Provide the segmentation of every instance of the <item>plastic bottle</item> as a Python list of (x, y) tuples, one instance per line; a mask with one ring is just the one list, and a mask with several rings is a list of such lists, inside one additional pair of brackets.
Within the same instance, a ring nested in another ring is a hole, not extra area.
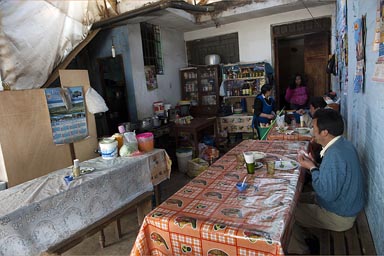
[(80, 175), (79, 159), (74, 159), (73, 164), (73, 170), (72, 168), (73, 177), (79, 177)]

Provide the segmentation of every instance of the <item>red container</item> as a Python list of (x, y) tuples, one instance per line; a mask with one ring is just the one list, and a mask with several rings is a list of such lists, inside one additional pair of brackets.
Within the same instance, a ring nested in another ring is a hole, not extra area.
[(149, 132), (145, 132), (147, 133), (143, 133), (136, 135), (136, 138), (138, 142), (138, 146), (139, 150), (145, 152), (149, 152), (153, 150), (154, 148), (154, 138), (153, 133)]

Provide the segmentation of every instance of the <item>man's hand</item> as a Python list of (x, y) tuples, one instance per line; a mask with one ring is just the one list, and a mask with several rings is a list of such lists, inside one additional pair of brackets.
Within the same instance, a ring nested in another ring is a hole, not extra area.
[(302, 167), (308, 169), (309, 171), (312, 167), (316, 167), (316, 164), (311, 154), (303, 154), (299, 152), (297, 159), (299, 163)]
[(297, 113), (301, 115), (303, 115), (307, 112), (303, 109), (298, 109), (300, 110), (296, 110), (296, 114)]

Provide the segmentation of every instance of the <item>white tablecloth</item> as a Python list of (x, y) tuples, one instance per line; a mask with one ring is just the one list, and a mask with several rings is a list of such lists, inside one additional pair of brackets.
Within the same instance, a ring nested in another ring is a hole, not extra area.
[(96, 168), (94, 172), (83, 175), (75, 179), (67, 185), (64, 179), (65, 175), (71, 175), (72, 171), (68, 168), (55, 171), (49, 174), (0, 192), (0, 255), (35, 255), (46, 250), (51, 246), (69, 237), (78, 231), (99, 220), (130, 202), (142, 193), (153, 190), (150, 171), (149, 154), (132, 158), (118, 158), (111, 160), (105, 160), (101, 158), (96, 158), (80, 163), (80, 166)]

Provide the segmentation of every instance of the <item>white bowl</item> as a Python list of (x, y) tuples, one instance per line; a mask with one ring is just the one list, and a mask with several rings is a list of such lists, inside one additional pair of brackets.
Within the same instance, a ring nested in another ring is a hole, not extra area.
[(300, 134), (308, 134), (310, 132), (310, 128), (305, 127), (301, 127), (299, 128), (295, 128), (295, 131), (299, 133)]
[(241, 114), (242, 112), (242, 108), (234, 108), (233, 112), (234, 110), (234, 114)]

